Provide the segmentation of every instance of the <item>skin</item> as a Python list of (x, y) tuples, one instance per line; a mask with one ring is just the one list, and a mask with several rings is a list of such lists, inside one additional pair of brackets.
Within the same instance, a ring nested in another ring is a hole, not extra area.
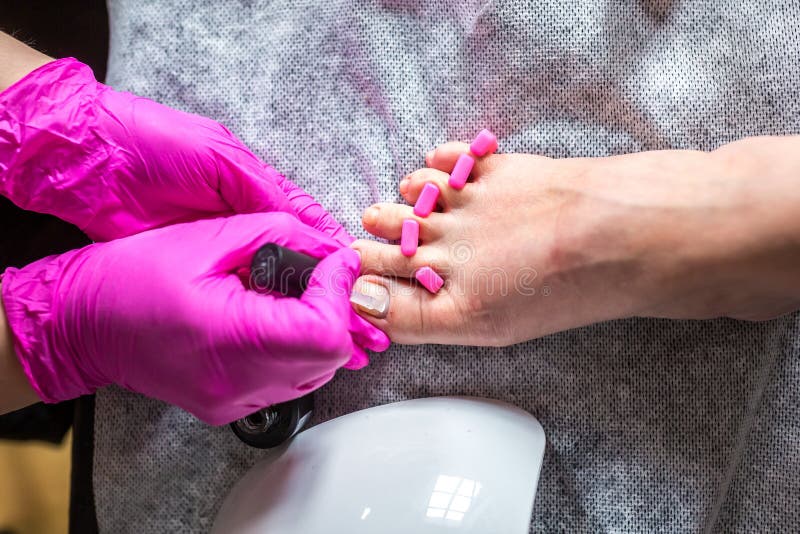
[(0, 31), (0, 66), (0, 91), (3, 91), (30, 72), (47, 63), (53, 61), (53, 59), (39, 52), (4, 33)]
[(39, 401), (37, 394), (31, 387), (17, 358), (14, 350), (12, 337), (8, 326), (4, 306), (0, 298), (0, 414), (19, 409)]
[[(388, 286), (393, 296), (388, 316), (381, 319), (362, 314), (400, 343), (439, 343), (501, 346), (600, 321), (635, 316), (702, 318), (725, 316), (749, 320), (767, 319), (800, 308), (800, 289), (796, 274), (800, 259), (800, 189), (796, 187), (800, 166), (800, 137), (748, 138), (711, 152), (660, 151), (605, 158), (556, 160), (525, 154), (492, 155), (477, 161), (471, 182), (460, 192), (446, 186), (447, 176), (459, 154), (467, 152), (466, 144), (448, 143), (427, 154), (426, 167), (407, 176), (400, 184), (401, 195), (412, 205), (426, 182), (436, 182), (441, 188), (440, 210), (419, 221), (421, 246), (413, 258), (403, 257), (396, 245), (360, 240), (353, 245), (361, 254), (365, 280)], [(4, 310), (0, 311), (0, 414), (38, 401), (16, 357)], [(35, 69), (53, 60), (0, 32), (0, 91)], [(410, 206), (378, 204), (365, 212), (363, 226), (376, 237), (398, 239), (403, 218), (414, 217)], [(429, 264), (446, 277), (446, 287), (433, 296), (410, 280), (415, 269)]]
[[(384, 319), (363, 316), (387, 332), (394, 342), (503, 346), (600, 321), (637, 316), (696, 320), (724, 316), (748, 320), (768, 319), (800, 308), (800, 287), (797, 276), (800, 261), (800, 137), (758, 137), (732, 143), (710, 153), (693, 151), (658, 151), (603, 158), (554, 159), (526, 154), (499, 154), (477, 159), (471, 180), (461, 192), (446, 185), (449, 171), (468, 145), (450, 142), (427, 154), (426, 167), (411, 173), (400, 182), (401, 194), (412, 206), (427, 181), (440, 186), (440, 210), (425, 218), (414, 217), (411, 206), (381, 203), (365, 210), (363, 227), (378, 238), (399, 239), (402, 219), (413, 216), (420, 224), (420, 248), (411, 259), (400, 254), (399, 246), (363, 240), (352, 245), (361, 253), (364, 279), (387, 286), (392, 296), (390, 311)], [(416, 268), (431, 264), (447, 281), (436, 296), (410, 281)]]
[[(12, 337), (8, 326), (4, 307), (0, 298), (0, 414), (19, 409), (39, 401), (40, 399), (31, 387), (17, 358), (13, 345)], [(53, 59), (27, 46), (4, 33), (0, 32), (0, 91), (3, 91), (32, 71), (49, 62)]]

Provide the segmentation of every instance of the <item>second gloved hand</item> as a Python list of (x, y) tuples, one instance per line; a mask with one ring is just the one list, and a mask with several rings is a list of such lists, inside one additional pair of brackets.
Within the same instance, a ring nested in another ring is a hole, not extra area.
[[(296, 398), (326, 383), (340, 366), (359, 367), (365, 360), (364, 349), (382, 351), (389, 345), (386, 336), (354, 314), (348, 297), (360, 267), (358, 253), (285, 213), (243, 215), (176, 225), (42, 259), (24, 268), (7, 270), (3, 277), (2, 295), (17, 354), (34, 389), (44, 401), (55, 402), (73, 398), (112, 383), (180, 406), (212, 425), (233, 421), (267, 405)], [(306, 291), (299, 300), (249, 291), (240, 277), (258, 248), (268, 241), (323, 259), (315, 269)]]
[(96, 81), (90, 68), (72, 58), (56, 60), (35, 70), (0, 94), (0, 193), (24, 209), (51, 214), (77, 225), (95, 241), (105, 241), (172, 224), (239, 213), (282, 210), (347, 246), (353, 239), (312, 197), (261, 160), (222, 125), (210, 119), (172, 109), (148, 99), (114, 89)]

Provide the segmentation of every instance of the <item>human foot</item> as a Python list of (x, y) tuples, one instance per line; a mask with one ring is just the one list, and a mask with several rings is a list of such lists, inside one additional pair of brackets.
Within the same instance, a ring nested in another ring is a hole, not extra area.
[[(448, 186), (449, 173), (460, 155), (469, 152), (466, 143), (448, 143), (427, 154), (427, 167), (413, 172), (400, 182), (400, 193), (413, 206), (426, 183), (434, 183), (440, 188), (439, 210), (422, 219), (414, 215), (412, 206), (385, 203), (373, 205), (364, 213), (363, 226), (373, 235), (391, 240), (399, 239), (404, 218), (418, 221), (421, 245), (412, 257), (403, 256), (398, 246), (360, 240), (353, 245), (361, 252), (365, 277), (361, 279), (388, 285), (393, 298), (389, 314), (385, 319), (371, 319), (397, 342), (414, 343), (426, 342), (480, 345), (505, 345), (607, 317), (623, 315), (630, 309), (623, 298), (610, 305), (601, 297), (602, 305), (586, 305), (586, 293), (606, 292), (609, 288), (583, 286), (577, 266), (574, 273), (564, 265), (582, 263), (578, 258), (560, 257), (560, 242), (574, 240), (576, 235), (589, 229), (563, 223), (582, 200), (573, 182), (579, 182), (587, 160), (571, 160), (567, 163), (530, 155), (494, 155), (476, 160), (471, 180), (461, 191)], [(435, 296), (411, 281), (416, 270), (430, 264), (447, 282)], [(615, 263), (614, 258), (597, 250), (604, 263)], [(553, 314), (555, 306), (570, 313)], [(623, 279), (624, 267), (616, 278)]]
[[(412, 257), (403, 256), (399, 246), (363, 240), (353, 243), (362, 255), (363, 280), (387, 285), (392, 295), (390, 313), (383, 319), (368, 318), (397, 342), (485, 345), (505, 345), (594, 322), (636, 315), (701, 318), (722, 315), (762, 318), (792, 309), (798, 299), (767, 288), (741, 291), (746, 279), (749, 286), (755, 258), (763, 263), (764, 251), (752, 245), (757, 240), (774, 244), (781, 220), (763, 206), (783, 206), (777, 213), (790, 212), (797, 195), (779, 178), (765, 184), (748, 179), (752, 169), (731, 164), (730, 152), (661, 151), (606, 158), (553, 159), (523, 154), (497, 154), (476, 160), (471, 180), (461, 191), (448, 186), (449, 173), (459, 156), (469, 151), (465, 143), (447, 143), (426, 155), (427, 167), (411, 173), (399, 183), (402, 196), (413, 206), (426, 182), (440, 187), (439, 210), (424, 218), (414, 216), (412, 206), (384, 203), (369, 207), (363, 218), (364, 227), (373, 235), (391, 240), (399, 239), (404, 218), (419, 222), (420, 246)], [(435, 296), (411, 281), (416, 270), (430, 264), (447, 282)], [(791, 266), (791, 250), (783, 247), (782, 272)]]

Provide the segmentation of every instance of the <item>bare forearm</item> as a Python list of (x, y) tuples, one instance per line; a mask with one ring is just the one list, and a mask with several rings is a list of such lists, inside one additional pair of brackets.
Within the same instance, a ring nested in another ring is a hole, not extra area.
[[(16, 356), (10, 331), (6, 319), (5, 310), (0, 299), (0, 414), (15, 410), (39, 401), (38, 397), (30, 385)], [(53, 60), (47, 56), (42, 54), (4, 33), (0, 31), (0, 91), (5, 90), (30, 72)]]
[(0, 298), (0, 414), (16, 410), (39, 401), (38, 397), (30, 385), (16, 356), (11, 335), (7, 322), (2, 300)]
[(5, 33), (0, 32), (0, 91), (3, 91), (30, 72), (52, 60), (53, 59), (35, 50)]

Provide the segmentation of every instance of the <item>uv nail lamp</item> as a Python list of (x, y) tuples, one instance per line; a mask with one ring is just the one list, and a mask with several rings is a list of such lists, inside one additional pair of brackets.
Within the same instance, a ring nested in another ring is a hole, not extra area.
[(427, 534), (448, 533), (527, 534), (545, 446), (545, 435), (539, 422), (527, 412), (502, 402), (475, 398), (441, 397), (405, 401), (367, 409), (334, 419), (301, 432), (278, 448), (273, 449), (241, 479), (225, 499), (211, 533), (283, 534), (338, 533), (348, 534), (401, 533)]

